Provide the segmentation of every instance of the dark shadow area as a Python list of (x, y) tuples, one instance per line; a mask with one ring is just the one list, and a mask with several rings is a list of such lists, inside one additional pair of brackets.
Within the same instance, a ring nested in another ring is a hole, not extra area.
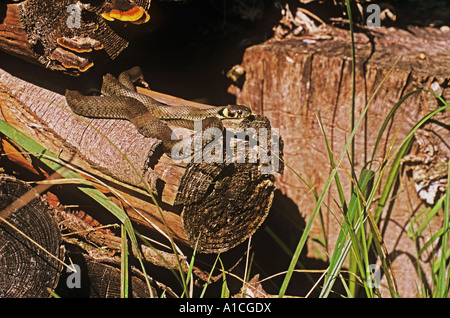
[(255, 3), (251, 1), (230, 1), (190, 1), (183, 5), (174, 7), (164, 21), (155, 29), (151, 33), (143, 34), (134, 41), (112, 64), (117, 65), (109, 68), (119, 71), (139, 64), (143, 69), (145, 77), (152, 89), (183, 98), (216, 105), (234, 102), (234, 96), (227, 94), (227, 87), (230, 83), (226, 77), (226, 72), (234, 65), (240, 63), (243, 53), (247, 47), (268, 40), (272, 34), (272, 28), (280, 16), (274, 0), (259, 1)]
[[(305, 221), (302, 216), (297, 205), (291, 200), (276, 189), (272, 208), (267, 218), (261, 227), (253, 236), (250, 242), (251, 246), (247, 267), (248, 280), (252, 279), (255, 275), (259, 275), (259, 280), (274, 276), (261, 284), (264, 291), (272, 295), (278, 295), (291, 260), (305, 226)], [(300, 297), (306, 296), (320, 278), (322, 272), (313, 273), (314, 270), (324, 270), (328, 265), (320, 260), (307, 257), (307, 246), (305, 246), (300, 257), (296, 268), (312, 272), (293, 273), (286, 295)], [(235, 248), (221, 255), (221, 258), (229, 267), (239, 261), (239, 263), (231, 272), (237, 277), (245, 278), (248, 246), (248, 240)], [(243, 281), (228, 274), (227, 279), (227, 285), (232, 295), (238, 294), (243, 285)], [(218, 282), (208, 287), (208, 294), (215, 295), (220, 292), (223, 282), (220, 278)], [(216, 255), (198, 255), (199, 262), (205, 261), (212, 265)], [(320, 283), (319, 287), (315, 288), (309, 296), (316, 297), (320, 292)], [(340, 290), (337, 283), (334, 290)]]
[[(292, 259), (292, 255), (295, 251), (306, 224), (297, 204), (276, 189), (272, 208), (267, 219), (261, 228), (254, 237), (253, 244), (253, 248), (254, 256), (252, 270), (256, 272), (260, 273), (260, 279), (281, 273), (287, 270)], [(321, 273), (293, 273), (287, 290), (286, 295), (305, 297), (315, 283), (319, 280)], [(307, 245), (305, 245), (299, 258), (296, 268), (307, 270), (321, 270), (326, 269), (327, 264), (318, 259), (314, 259), (307, 257)], [(263, 283), (263, 287), (269, 294), (278, 294), (286, 274), (281, 274)], [(309, 295), (312, 297), (317, 296), (321, 288), (317, 288)]]
[(235, 97), (227, 93), (227, 88), (230, 82), (226, 77), (226, 72), (234, 65), (240, 63), (243, 53), (247, 47), (266, 41), (272, 36), (272, 28), (280, 18), (279, 8), (275, 6), (275, 0), (252, 1), (192, 0), (185, 3), (161, 2), (153, 1), (150, 9), (151, 21), (141, 28), (139, 34), (135, 35), (127, 48), (114, 60), (101, 59), (93, 68), (77, 77), (46, 69), (41, 65), (36, 65), (0, 51), (0, 67), (13, 75), (47, 89), (63, 94), (67, 88), (76, 89), (85, 92), (94, 87), (100, 88), (103, 74), (108, 73), (117, 75), (124, 70), (137, 65), (143, 69), (144, 75), (151, 89), (183, 98), (216, 105), (234, 102)]
[(0, 24), (3, 23), (6, 16), (6, 12), (7, 8), (5, 3), (1, 3), (3, 4), (0, 4)]

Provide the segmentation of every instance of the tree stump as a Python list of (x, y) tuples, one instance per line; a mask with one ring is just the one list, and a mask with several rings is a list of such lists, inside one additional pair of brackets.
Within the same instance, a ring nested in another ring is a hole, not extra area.
[[(349, 31), (329, 28), (326, 36), (301, 36), (282, 41), (270, 41), (247, 49), (241, 65), (245, 71), (245, 80), (242, 87), (231, 86), (230, 91), (237, 95), (237, 103), (251, 105), (259, 113), (268, 117), (274, 127), (278, 128), (285, 141), (285, 162), (313, 186), (316, 191), (320, 192), (331, 171), (324, 139), (317, 117), (319, 111), (330, 146), (335, 155), (339, 156), (351, 132), (350, 122), (352, 81), (351, 70), (351, 44)], [(450, 101), (449, 73), (450, 55), (448, 49), (450, 45), (449, 33), (437, 29), (412, 27), (407, 30), (396, 30), (392, 28), (375, 28), (366, 34), (355, 34), (356, 46), (356, 105), (355, 118), (359, 116), (380, 83), (399, 57), (398, 63), (374, 97), (363, 123), (355, 137), (355, 165), (358, 172), (369, 159), (380, 127), (385, 117), (400, 97), (417, 88), (428, 88)], [(392, 260), (401, 296), (407, 297), (416, 296), (416, 287), (414, 283), (417, 268), (414, 242), (405, 234), (412, 213), (419, 213), (427, 203), (419, 198), (412, 185), (415, 181), (404, 178), (402, 184), (406, 189), (382, 217), (381, 229)], [(385, 157), (395, 136), (394, 150), (418, 120), (439, 106), (433, 94), (422, 92), (409, 97), (396, 114), (382, 140), (375, 158), (379, 163)], [(289, 169), (284, 175), (277, 179), (277, 188), (298, 205), (298, 209), (307, 221), (316, 203), (310, 189)], [(424, 128), (434, 139), (444, 163), (450, 158), (449, 139), (450, 111), (435, 116)], [(332, 187), (325, 202), (336, 214), (323, 213), (327, 253), (332, 252), (340, 227), (335, 217), (341, 215), (335, 202), (339, 201), (336, 189)], [(348, 195), (351, 184), (342, 169), (338, 172), (345, 191)], [(322, 248), (309, 239), (307, 256), (316, 257), (315, 248)], [(323, 237), (320, 223), (316, 221), (311, 236)], [(430, 284), (430, 263), (420, 262)], [(443, 219), (436, 217), (431, 223), (432, 227), (440, 227)], [(346, 160), (343, 167), (349, 171), (349, 164)]]
[(37, 192), (24, 182), (5, 175), (0, 175), (0, 226), (0, 243), (2, 247), (0, 251), (0, 297), (16, 298), (35, 297), (50, 297), (50, 293), (57, 285), (62, 265), (58, 259), (64, 258), (61, 252), (62, 240), (58, 226), (50, 214), (48, 205), (45, 200), (41, 198)]
[[(270, 123), (264, 116), (254, 115), (238, 123), (223, 121), (228, 132), (251, 130), (267, 133), (257, 140), (255, 161), (244, 160), (241, 164), (239, 156), (217, 163), (193, 162), (175, 162), (159, 151), (160, 140), (142, 137), (131, 122), (124, 120), (92, 119), (80, 118), (72, 113), (63, 96), (21, 80), (0, 69), (0, 105), (4, 120), (35, 140), (63, 160), (107, 182), (126, 198), (125, 208), (132, 218), (150, 227), (157, 227), (165, 231), (166, 224), (175, 240), (193, 246), (197, 245), (198, 251), (207, 253), (222, 252), (234, 247), (252, 235), (265, 219), (271, 206), (274, 190), (274, 173), (282, 172), (283, 168), (279, 160), (282, 156), (282, 142), (278, 135), (270, 133)], [(173, 105), (188, 104), (199, 107), (207, 107), (147, 91), (151, 96)], [(237, 135), (232, 138), (223, 138), (226, 143), (239, 142)], [(156, 197), (157, 207), (149, 195)], [(10, 145), (8, 149), (10, 154), (14, 152)], [(261, 160), (261, 154), (267, 158)], [(16, 160), (11, 154), (11, 160)]]

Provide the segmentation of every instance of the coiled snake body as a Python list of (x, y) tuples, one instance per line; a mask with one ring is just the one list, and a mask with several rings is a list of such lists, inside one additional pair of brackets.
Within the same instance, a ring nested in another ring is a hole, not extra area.
[[(172, 131), (167, 123), (194, 130), (194, 121), (202, 120), (202, 131), (208, 128), (218, 128), (223, 132), (224, 128), (220, 119), (228, 118), (232, 119), (245, 118), (251, 115), (251, 110), (245, 106), (237, 105), (232, 105), (203, 109), (187, 106), (176, 107), (164, 104), (146, 95), (138, 93), (133, 83), (142, 78), (142, 74), (138, 68), (134, 68), (127, 71), (122, 72), (117, 79), (112, 74), (106, 74), (103, 78), (103, 82), (101, 90), (102, 96), (86, 96), (74, 90), (67, 90), (65, 96), (68, 104), (77, 115), (95, 118), (105, 118), (126, 119), (133, 123), (142, 135), (159, 139), (162, 143), (163, 151), (171, 157), (174, 146), (181, 142), (187, 142), (193, 145), (192, 140), (186, 139), (181, 140), (172, 136)], [(209, 143), (202, 139), (202, 148)], [(194, 138), (202, 137), (195, 134)]]

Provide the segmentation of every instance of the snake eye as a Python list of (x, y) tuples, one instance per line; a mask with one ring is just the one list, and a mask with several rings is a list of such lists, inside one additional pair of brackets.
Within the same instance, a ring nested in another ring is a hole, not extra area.
[(220, 112), (220, 116), (224, 118), (235, 119), (244, 118), (251, 114), (246, 107), (242, 108), (242, 105), (240, 109), (240, 106), (234, 105), (235, 106), (230, 106), (222, 109)]

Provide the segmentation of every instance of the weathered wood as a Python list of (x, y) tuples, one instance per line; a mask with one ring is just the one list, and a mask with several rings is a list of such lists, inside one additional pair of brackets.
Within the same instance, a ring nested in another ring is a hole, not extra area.
[[(0, 49), (11, 54), (18, 56), (28, 61), (40, 64), (49, 69), (61, 71), (74, 75), (87, 71), (96, 63), (102, 64), (116, 58), (128, 45), (129, 41), (138, 30), (138, 26), (127, 22), (108, 21), (102, 17), (102, 13), (106, 12), (108, 7), (108, 1), (92, 1), (85, 3), (73, 0), (54, 0), (50, 1), (38, 0), (28, 0), (17, 3), (0, 2), (0, 16), (4, 17), (0, 22)], [(150, 0), (135, 0), (134, 3), (147, 11), (150, 6)], [(74, 39), (88, 45), (89, 49), (66, 40)]]
[[(299, 37), (284, 41), (274, 41), (247, 48), (241, 65), (245, 70), (245, 81), (243, 87), (231, 86), (230, 91), (236, 93), (238, 103), (252, 106), (257, 112), (270, 118), (273, 127), (279, 128), (285, 142), (285, 162), (304, 178), (319, 194), (331, 171), (323, 135), (317, 117), (319, 111), (331, 149), (338, 158), (350, 134), (351, 88), (352, 83), (350, 34), (346, 31), (329, 29), (327, 37), (310, 35), (306, 38)], [(370, 38), (364, 34), (356, 34), (356, 103), (355, 117), (358, 118), (366, 104), (371, 100), (370, 108), (355, 138), (355, 168), (358, 172), (364, 163), (368, 162), (380, 127), (387, 114), (402, 95), (417, 88), (426, 88), (436, 92), (448, 101), (450, 97), (449, 77), (450, 71), (450, 39), (448, 34), (437, 29), (410, 28), (408, 31), (382, 28), (375, 28), (369, 34)], [(416, 289), (414, 284), (416, 251), (415, 243), (405, 234), (412, 211), (419, 211), (424, 208), (425, 202), (417, 197), (413, 186), (414, 180), (403, 179), (400, 198), (395, 201), (384, 215), (381, 227), (385, 242), (392, 258), (401, 296), (414, 296)], [(382, 139), (375, 157), (375, 166), (379, 165), (392, 149), (396, 149), (415, 123), (438, 106), (436, 98), (429, 93), (423, 92), (411, 96), (401, 107), (390, 124)], [(296, 203), (303, 216), (308, 221), (316, 201), (309, 188), (292, 171), (288, 171), (277, 179), (277, 187), (288, 197)], [(339, 201), (336, 188), (332, 187), (325, 202), (334, 213), (322, 211), (328, 249), (328, 253), (332, 252), (340, 227), (335, 218), (341, 215), (335, 202)], [(450, 150), (449, 111), (436, 116), (425, 128), (435, 134), (441, 147), (440, 154), (448, 161)], [(350, 181), (341, 168), (339, 174), (345, 193), (350, 194)], [(372, 96), (390, 68), (399, 57), (400, 60), (371, 101)], [(310, 235), (323, 237), (321, 225), (317, 220)], [(308, 256), (316, 257), (314, 248), (320, 248), (312, 239), (308, 244)], [(431, 222), (431, 226), (441, 227), (442, 219), (437, 217)], [(430, 263), (420, 263), (424, 270), (430, 273)], [(348, 161), (344, 160), (343, 168), (350, 172)]]
[[(57, 196), (50, 192), (46, 192), (45, 197), (54, 210), (54, 218), (60, 226), (64, 235), (63, 240), (67, 243), (78, 246), (88, 253), (91, 257), (100, 261), (105, 260), (120, 264), (120, 256), (122, 238), (115, 235), (113, 231), (106, 230), (104, 226), (96, 221), (92, 216), (81, 211), (71, 211), (71, 209), (65, 209), (58, 200)], [(175, 256), (175, 254), (154, 249), (142, 244), (140, 247), (143, 259), (154, 265), (175, 270), (179, 270), (181, 265), (182, 271), (187, 274), (190, 269), (185, 257), (181, 255)], [(135, 250), (133, 250), (134, 256), (138, 256)]]
[(0, 48), (3, 50), (7, 50), (11, 53), (15, 55), (20, 56), (29, 60), (34, 60), (34, 54), (29, 45), (27, 39), (25, 32), (22, 28), (18, 11), (18, 4), (9, 4), (1, 3), (0, 7), (5, 17), (0, 25)]
[[(85, 261), (85, 267), (83, 273), (87, 274), (82, 278), (80, 291), (89, 291), (84, 295), (75, 295), (75, 297), (104, 298), (121, 298), (121, 271), (120, 266), (114, 266), (94, 260), (84, 255)], [(150, 294), (144, 278), (141, 276), (137, 276), (132, 270), (132, 274), (130, 278), (130, 288), (128, 297), (133, 298), (149, 298)], [(152, 293), (155, 297), (158, 295), (155, 288), (152, 286)], [(73, 294), (70, 296), (74, 297)]]
[[(78, 272), (74, 273), (70, 271), (63, 271), (60, 279), (60, 283), (54, 292), (62, 298), (120, 298), (123, 286), (121, 280), (121, 273), (120, 260), (103, 259), (103, 260), (96, 259), (87, 254), (83, 254), (78, 250), (70, 250), (70, 246), (66, 252), (67, 258), (71, 260), (75, 265)], [(164, 292), (169, 297), (173, 297), (173, 292), (168, 288), (161, 290), (164, 286), (157, 283), (148, 274), (146, 278), (150, 281), (152, 291), (150, 292), (143, 274), (133, 266), (130, 266), (128, 280), (129, 284), (128, 289), (128, 298), (143, 298), (158, 297)]]
[[(175, 162), (158, 150), (159, 140), (143, 137), (130, 122), (123, 120), (89, 119), (78, 117), (71, 112), (63, 96), (31, 84), (14, 77), (4, 71), (0, 71), (0, 105), (3, 117), (8, 122), (72, 165), (77, 167), (106, 181), (118, 190), (127, 200), (126, 208), (130, 216), (149, 227), (149, 221), (164, 231), (166, 224), (172, 236), (179, 241), (193, 246), (200, 234), (198, 250), (204, 252), (215, 252), (228, 250), (249, 237), (263, 222), (270, 208), (274, 191), (273, 176), (261, 172), (267, 164), (259, 162), (249, 163), (238, 163), (234, 162), (218, 164)], [(252, 119), (241, 121), (243, 127), (264, 127), (270, 129), (270, 123), (262, 117), (256, 116)], [(163, 210), (161, 214), (144, 188), (150, 190)], [(233, 126), (232, 122), (224, 124), (229, 127)], [(164, 99), (157, 94), (153, 94), (157, 98)], [(273, 172), (282, 171), (281, 167)], [(177, 104), (176, 100), (170, 104)]]
[(0, 297), (19, 297), (23, 298), (30, 297), (50, 297), (50, 291), (54, 290), (58, 281), (62, 265), (58, 260), (63, 258), (61, 251), (62, 240), (58, 226), (49, 212), (50, 208), (45, 200), (41, 198), (37, 192), (24, 182), (5, 175), (0, 175), (0, 233), (0, 280)]
[[(0, 97), (3, 117), (10, 123), (23, 129), (23, 132), (27, 134), (64, 160), (68, 160), (73, 164), (110, 182), (114, 180), (110, 175), (116, 170), (118, 179), (132, 185), (141, 184), (139, 178), (130, 165), (122, 156), (120, 152), (129, 153), (129, 161), (143, 176), (144, 180), (154, 187), (156, 183), (155, 173), (146, 167), (147, 155), (159, 142), (152, 139), (145, 140), (134, 128), (131, 124), (125, 121), (120, 121), (115, 124), (111, 122), (109, 124), (103, 120), (93, 120), (96, 130), (81, 119), (72, 115), (63, 96), (47, 91), (40, 92), (40, 88), (17, 79), (3, 72), (1, 78), (2, 87)], [(147, 201), (150, 200), (143, 191), (134, 186), (130, 191), (136, 191), (137, 195), (127, 197), (131, 203), (138, 209), (149, 208)], [(169, 213), (164, 217), (174, 232), (176, 238), (176, 233), (182, 233), (181, 224), (173, 221), (176, 217)], [(115, 132), (108, 138), (114, 142), (115, 147), (102, 136), (97, 130), (107, 135), (116, 129), (124, 129), (121, 133)], [(159, 219), (157, 208), (153, 206), (149, 214)], [(85, 152), (80, 155), (74, 150), (78, 147), (84, 148)], [(34, 109), (27, 112), (23, 104), (30, 106)], [(115, 141), (119, 136), (123, 136), (122, 141)], [(123, 182), (122, 186), (131, 187)], [(157, 220), (151, 220), (162, 226)], [(104, 156), (104, 164), (102, 161), (101, 156)], [(55, 134), (60, 128), (61, 132)], [(172, 174), (167, 170), (167, 175)], [(140, 156), (133, 155), (141, 153)], [(90, 168), (91, 164), (95, 168)], [(181, 237), (182, 242), (185, 237)]]

